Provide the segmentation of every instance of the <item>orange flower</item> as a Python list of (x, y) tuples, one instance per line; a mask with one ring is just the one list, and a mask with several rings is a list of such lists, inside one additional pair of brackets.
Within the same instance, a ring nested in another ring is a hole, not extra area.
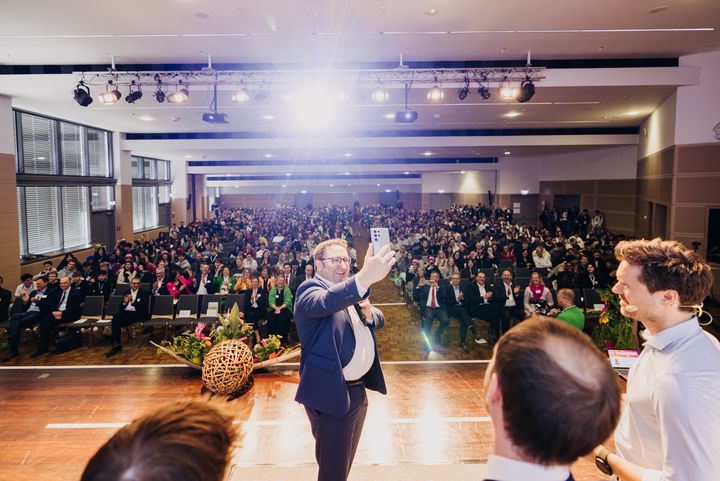
[(604, 314), (600, 316), (599, 321), (598, 319), (599, 324), (604, 324), (602, 325), (609, 323), (609, 316), (608, 316)]

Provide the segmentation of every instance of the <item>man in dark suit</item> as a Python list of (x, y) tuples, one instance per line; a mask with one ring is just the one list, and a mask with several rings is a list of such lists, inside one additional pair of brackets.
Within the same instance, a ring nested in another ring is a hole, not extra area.
[(491, 299), (491, 303), (496, 306), (497, 312), (495, 319), (491, 319), (489, 337), (489, 342), (492, 346), (499, 339), (502, 334), (508, 331), (512, 319), (520, 321), (525, 318), (524, 306), (520, 286), (513, 282), (512, 273), (508, 270), (502, 271), (502, 281), (495, 285)]
[(8, 332), (9, 352), (3, 361), (9, 360), (19, 355), (18, 344), (19, 346), (19, 335), (22, 328), (29, 327), (39, 323), (45, 318), (50, 316), (53, 310), (57, 307), (59, 296), (58, 290), (48, 290), (48, 276), (42, 275), (35, 278), (36, 289), (28, 295), (24, 294), (20, 299), (16, 299), (16, 303), (20, 301), (22, 312), (14, 314), (11, 318)]
[(59, 282), (60, 288), (58, 302), (51, 315), (43, 318), (40, 322), (40, 332), (39, 345), (37, 351), (31, 356), (36, 357), (48, 352), (48, 347), (51, 330), (57, 325), (77, 321), (81, 316), (82, 307), (85, 296), (81, 288), (75, 288), (68, 277), (62, 277)]
[(485, 480), (519, 481), (540, 480), (573, 481), (569, 467), (576, 459), (591, 452), (597, 443), (606, 439), (612, 433), (620, 415), (620, 389), (616, 375), (603, 355), (582, 332), (566, 324), (547, 318), (532, 318), (516, 326), (500, 339), (485, 373), (484, 382), (485, 404), (494, 426), (494, 450), (488, 459)]
[[(253, 325), (254, 330), (256, 337), (258, 343), (262, 337), (267, 334), (268, 292), (260, 288), (258, 278), (254, 276), (251, 281), (252, 289), (245, 293), (244, 302), (244, 321)], [(227, 307), (232, 309), (232, 306)]]
[(493, 286), (486, 285), (486, 275), (482, 272), (478, 272), (475, 276), (474, 281), (468, 284), (465, 289), (464, 304), (469, 313), (472, 317), (486, 321), (491, 324), (497, 316), (497, 309), (490, 301), (493, 295)]
[(203, 262), (200, 265), (199, 271), (194, 275), (193, 282), (193, 287), (196, 295), (202, 295), (215, 294), (217, 291), (217, 284), (215, 284), (213, 276), (210, 273), (210, 267), (208, 263)]
[(314, 275), (314, 270), (312, 264), (307, 264), (304, 269), (304, 271), (296, 275), (291, 278), (290, 286), (289, 286), (294, 295), (302, 282), (312, 279)]
[(299, 384), (295, 400), (305, 405), (316, 443), (315, 454), (319, 466), (318, 481), (343, 481), (347, 479), (361, 434), (367, 409), (366, 388), (386, 394), (386, 388), (375, 343), (374, 329), (384, 326), (384, 315), (369, 303), (370, 286), (386, 277), (395, 262), (395, 254), (386, 245), (376, 255), (370, 244), (362, 269), (353, 277), (349, 278), (351, 263), (346, 242), (340, 238), (319, 243), (314, 252), (316, 277), (298, 287), (295, 308), (295, 319), (302, 348)]
[(473, 337), (478, 344), (484, 343), (478, 338), (478, 334), (471, 317), (465, 305), (465, 294), (461, 288), (460, 281), (460, 276), (457, 272), (451, 275), (450, 287), (447, 291), (448, 297), (446, 301), (448, 317), (458, 318), (460, 322), (460, 345), (465, 352), (469, 352), (469, 348), (466, 344), (467, 331), (470, 330)]
[(448, 324), (448, 316), (446, 302), (449, 296), (447, 290), (439, 284), (440, 275), (438, 271), (433, 271), (428, 282), (423, 277), (419, 281), (414, 294), (420, 306), (422, 322), (422, 331), (427, 338), (430, 338), (430, 332), (432, 328), (432, 324), (435, 319), (440, 323), (435, 333), (435, 350), (442, 351), (443, 349), (441, 345), (442, 335)]
[(106, 353), (106, 357), (114, 356), (122, 351), (121, 338), (121, 332), (122, 328), (138, 322), (142, 322), (148, 318), (150, 294), (140, 288), (140, 280), (136, 278), (131, 280), (131, 290), (124, 295), (118, 311), (113, 315), (111, 327), (112, 331), (112, 349)]

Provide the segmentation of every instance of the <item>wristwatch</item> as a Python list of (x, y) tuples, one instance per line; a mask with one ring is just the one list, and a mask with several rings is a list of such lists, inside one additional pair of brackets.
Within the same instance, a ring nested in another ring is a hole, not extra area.
[(600, 451), (595, 457), (595, 463), (600, 471), (607, 475), (613, 475), (613, 471), (611, 467), (608, 463), (607, 459), (610, 453), (610, 452), (607, 448), (603, 447)]

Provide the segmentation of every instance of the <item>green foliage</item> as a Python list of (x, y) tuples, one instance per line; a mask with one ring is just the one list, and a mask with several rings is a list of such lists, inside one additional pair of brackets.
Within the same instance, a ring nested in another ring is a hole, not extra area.
[(593, 331), (591, 335), (593, 341), (601, 350), (605, 352), (609, 349), (638, 349), (637, 342), (632, 329), (633, 323), (630, 319), (622, 315), (620, 311), (620, 298), (609, 289), (601, 289), (599, 292), (601, 300), (605, 303), (605, 307), (601, 312), (597, 327)]
[(176, 336), (170, 340), (161, 341), (162, 346), (184, 357), (189, 360), (194, 362), (199, 359), (201, 362), (205, 355), (210, 349), (212, 344), (204, 339), (200, 339), (194, 335), (184, 335)]
[(283, 336), (270, 335), (269, 338), (263, 340), (254, 346), (253, 353), (254, 362), (259, 362), (276, 357), (282, 353), (284, 349), (281, 346), (280, 338)]
[(237, 304), (235, 304), (227, 315), (218, 314), (218, 319), (221, 325), (210, 334), (214, 344), (227, 340), (236, 339), (240, 339), (252, 336), (253, 332), (253, 328), (251, 324), (245, 324), (243, 320)]

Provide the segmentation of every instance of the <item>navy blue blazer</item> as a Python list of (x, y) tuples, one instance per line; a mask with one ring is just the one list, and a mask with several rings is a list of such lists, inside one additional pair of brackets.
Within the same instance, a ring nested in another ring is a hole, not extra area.
[[(369, 296), (370, 288), (364, 297), (359, 295), (354, 277), (344, 282), (331, 286), (326, 285), (319, 277), (301, 283), (297, 291), (294, 316), (301, 345), (300, 380), (295, 400), (310, 408), (338, 417), (344, 416), (350, 409), (350, 398), (341, 367), (348, 364), (354, 353), (356, 342), (349, 315), (345, 309)], [(385, 394), (387, 391), (379, 360), (376, 343), (373, 366), (363, 378), (366, 388)], [(384, 317), (380, 310), (373, 307), (373, 325), (369, 326), (375, 343), (374, 329), (384, 327)]]

